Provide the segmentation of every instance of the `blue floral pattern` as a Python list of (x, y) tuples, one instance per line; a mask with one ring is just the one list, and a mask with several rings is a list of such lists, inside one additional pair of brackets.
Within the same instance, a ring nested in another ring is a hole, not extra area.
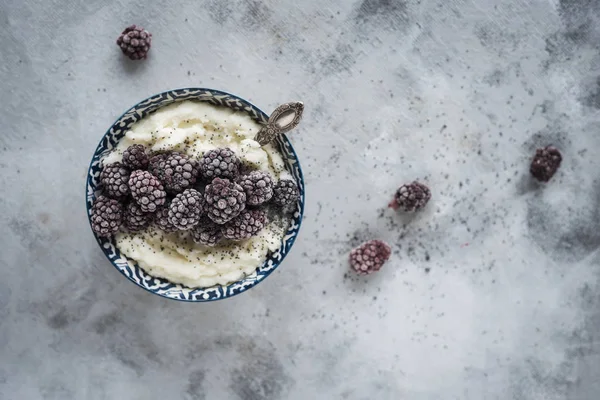
[[(234, 296), (247, 290), (259, 283), (277, 268), (291, 249), (299, 231), (304, 208), (304, 183), (301, 168), (295, 152), (287, 137), (283, 135), (276, 138), (274, 143), (279, 149), (286, 163), (286, 167), (297, 182), (301, 195), (293, 215), (293, 219), (278, 251), (270, 254), (262, 266), (243, 279), (225, 286), (215, 286), (207, 288), (190, 288), (148, 275), (136, 262), (121, 254), (112, 238), (103, 238), (95, 235), (99, 245), (111, 263), (128, 279), (152, 293), (175, 300), (195, 302), (214, 301)], [(89, 218), (93, 201), (98, 187), (101, 168), (101, 159), (116, 146), (118, 142), (135, 122), (162, 107), (179, 101), (188, 100), (205, 101), (214, 105), (223, 106), (247, 113), (258, 123), (266, 124), (268, 116), (258, 108), (246, 101), (233, 95), (216, 90), (200, 88), (187, 88), (163, 92), (140, 102), (122, 115), (109, 129), (101, 140), (93, 156), (87, 176), (86, 195), (86, 205)]]

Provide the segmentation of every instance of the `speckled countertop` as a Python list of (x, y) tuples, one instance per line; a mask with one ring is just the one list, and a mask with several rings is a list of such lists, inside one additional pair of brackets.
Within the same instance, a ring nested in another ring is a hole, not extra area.
[[(600, 158), (600, 2), (593, 0), (441, 0), (165, 1), (158, 3), (121, 0), (4, 1), (0, 3), (0, 121), (0, 226), (0, 399), (353, 399), (596, 400), (600, 391)], [(301, 100), (307, 105), (302, 126), (290, 135), (303, 164), (307, 185), (306, 217), (300, 237), (286, 262), (266, 281), (240, 297), (205, 305), (176, 303), (154, 296), (126, 281), (105, 259), (90, 232), (84, 208), (84, 177), (98, 139), (119, 114), (142, 98), (165, 89), (199, 85), (234, 92), (268, 111), (284, 101)], [(347, 253), (355, 244), (372, 237), (386, 239), (393, 247), (392, 260), (376, 275), (360, 279), (348, 273)], [(434, 197), (425, 211), (409, 219), (386, 208), (397, 185), (420, 178), (431, 186)], [(154, 34), (149, 60), (135, 64), (124, 59), (113, 41), (128, 23), (139, 23)], [(526, 170), (535, 147), (550, 143), (557, 145), (565, 157), (560, 171), (548, 185), (533, 184)]]

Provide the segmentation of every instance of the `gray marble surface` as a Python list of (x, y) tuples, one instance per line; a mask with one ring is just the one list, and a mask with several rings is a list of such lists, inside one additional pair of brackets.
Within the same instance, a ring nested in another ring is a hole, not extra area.
[[(600, 2), (593, 0), (384, 0), (220, 1), (2, 0), (0, 4), (0, 122), (0, 226), (0, 398), (5, 399), (407, 399), (596, 400), (600, 395), (600, 159)], [(105, 259), (90, 231), (84, 208), (84, 180), (89, 160), (101, 135), (120, 113), (141, 99), (165, 89), (198, 85), (230, 91), (269, 111), (284, 101), (303, 100), (307, 106), (302, 127), (290, 135), (302, 161), (307, 184), (307, 204), (303, 230), (289, 258), (270, 278), (244, 295), (210, 304), (183, 304), (153, 296), (125, 280)], [(376, 275), (360, 279), (348, 273), (347, 253), (358, 242), (375, 237), (387, 240), (393, 247), (392, 260)], [(396, 187), (418, 178), (431, 186), (434, 197), (426, 211), (409, 218), (385, 208)], [(114, 42), (121, 29), (134, 22), (154, 33), (150, 59), (136, 63), (123, 58)], [(534, 148), (551, 143), (560, 147), (565, 159), (557, 176), (547, 185), (534, 184), (526, 171)]]

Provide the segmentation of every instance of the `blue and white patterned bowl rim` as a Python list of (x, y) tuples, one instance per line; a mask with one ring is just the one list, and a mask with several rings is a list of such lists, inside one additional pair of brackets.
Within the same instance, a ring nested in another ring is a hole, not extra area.
[[(293, 215), (293, 219), (278, 251), (270, 254), (265, 262), (254, 272), (243, 279), (225, 286), (215, 286), (207, 288), (190, 288), (148, 275), (137, 263), (120, 254), (114, 243), (114, 239), (95, 236), (102, 250), (111, 263), (126, 277), (132, 282), (154, 294), (179, 301), (200, 302), (219, 300), (237, 295), (253, 287), (270, 275), (280, 264), (291, 249), (299, 232), (304, 209), (304, 180), (297, 156), (288, 138), (282, 135), (275, 142), (283, 156), (287, 168), (297, 182), (301, 195)], [(86, 204), (89, 219), (94, 198), (97, 191), (101, 167), (100, 163), (103, 156), (113, 149), (131, 125), (157, 109), (176, 102), (186, 100), (206, 101), (214, 105), (224, 106), (247, 113), (256, 121), (265, 124), (269, 117), (262, 111), (247, 101), (236, 96), (222, 91), (203, 88), (184, 88), (164, 92), (150, 97), (135, 105), (116, 120), (100, 141), (89, 166), (86, 188)]]

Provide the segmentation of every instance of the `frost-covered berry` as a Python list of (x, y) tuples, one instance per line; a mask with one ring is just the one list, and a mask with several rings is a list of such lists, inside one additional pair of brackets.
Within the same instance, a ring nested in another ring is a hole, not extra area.
[(357, 273), (361, 275), (369, 274), (378, 271), (389, 258), (391, 254), (391, 247), (381, 240), (370, 240), (353, 249), (350, 253), (350, 264), (352, 269)]
[(416, 181), (409, 184), (402, 185), (397, 191), (395, 195), (394, 200), (390, 203), (390, 207), (396, 209), (400, 208), (407, 212), (411, 212), (420, 210), (427, 204), (431, 197), (430, 189), (425, 185)]
[(161, 174), (160, 179), (164, 184), (167, 191), (177, 193), (181, 192), (191, 187), (196, 183), (198, 172), (198, 164), (196, 160), (192, 159), (186, 155), (178, 152), (173, 152), (166, 157), (162, 163), (160, 163)]
[(206, 215), (217, 224), (224, 224), (237, 216), (245, 209), (246, 201), (246, 196), (242, 186), (227, 179), (215, 178), (205, 189), (204, 197), (206, 201)]
[(264, 203), (270, 200), (273, 195), (273, 179), (269, 173), (262, 171), (253, 171), (248, 174), (240, 177), (238, 182), (242, 187), (246, 194), (246, 203), (249, 205), (256, 206)]
[(141, 207), (136, 201), (132, 200), (126, 205), (123, 220), (125, 226), (128, 230), (133, 232), (140, 231), (146, 228), (150, 223), (152, 219), (153, 214), (142, 211)]
[(124, 54), (133, 60), (137, 60), (146, 59), (149, 50), (151, 46), (151, 41), (152, 35), (143, 28), (135, 25), (131, 25), (124, 30), (118, 38), (116, 42)]
[(280, 179), (277, 183), (274, 188), (273, 203), (274, 203), (280, 206), (290, 206), (297, 202), (299, 197), (299, 192), (298, 187), (293, 180), (285, 179)]
[(537, 149), (530, 167), (530, 172), (537, 180), (544, 182), (548, 182), (554, 175), (558, 169), (562, 161), (562, 156), (559, 150), (553, 146), (548, 146), (546, 147)]
[(95, 200), (91, 209), (91, 223), (93, 231), (97, 233), (100, 236), (107, 237), (117, 232), (122, 222), (123, 210), (123, 205), (118, 201), (101, 195)]
[(205, 153), (199, 163), (202, 177), (206, 180), (210, 181), (216, 178), (221, 178), (234, 179), (239, 175), (241, 163), (239, 159), (231, 149), (227, 148), (213, 149)]
[(204, 200), (200, 192), (194, 189), (187, 189), (178, 194), (172, 201), (169, 207), (169, 221), (176, 227), (181, 230), (188, 230), (197, 225), (203, 212), (204, 205), (203, 207)]
[(166, 193), (162, 184), (159, 179), (147, 171), (137, 170), (132, 172), (129, 181), (129, 185), (133, 198), (141, 207), (142, 211), (147, 212), (155, 212), (166, 202)]
[(170, 220), (168, 215), (169, 211), (170, 202), (164, 205), (155, 213), (154, 218), (154, 224), (165, 233), (171, 233), (177, 231), (178, 229)]
[(202, 244), (206, 246), (213, 247), (217, 245), (220, 241), (223, 236), (222, 229), (222, 225), (215, 224), (210, 218), (202, 217), (199, 222), (190, 232), (193, 239), (196, 243)]
[(255, 235), (263, 229), (268, 222), (267, 216), (265, 212), (261, 210), (243, 210), (241, 214), (224, 225), (222, 229), (223, 236), (228, 239), (238, 241), (247, 239)]
[(127, 167), (132, 170), (143, 170), (147, 168), (149, 160), (148, 156), (146, 153), (146, 149), (143, 145), (139, 144), (135, 144), (130, 146), (123, 152), (123, 156), (122, 163)]
[(116, 199), (123, 199), (129, 195), (130, 191), (128, 186), (128, 182), (131, 172), (131, 171), (122, 164), (117, 162), (118, 163), (109, 164), (104, 166), (100, 175), (100, 181), (106, 194), (110, 197)]

